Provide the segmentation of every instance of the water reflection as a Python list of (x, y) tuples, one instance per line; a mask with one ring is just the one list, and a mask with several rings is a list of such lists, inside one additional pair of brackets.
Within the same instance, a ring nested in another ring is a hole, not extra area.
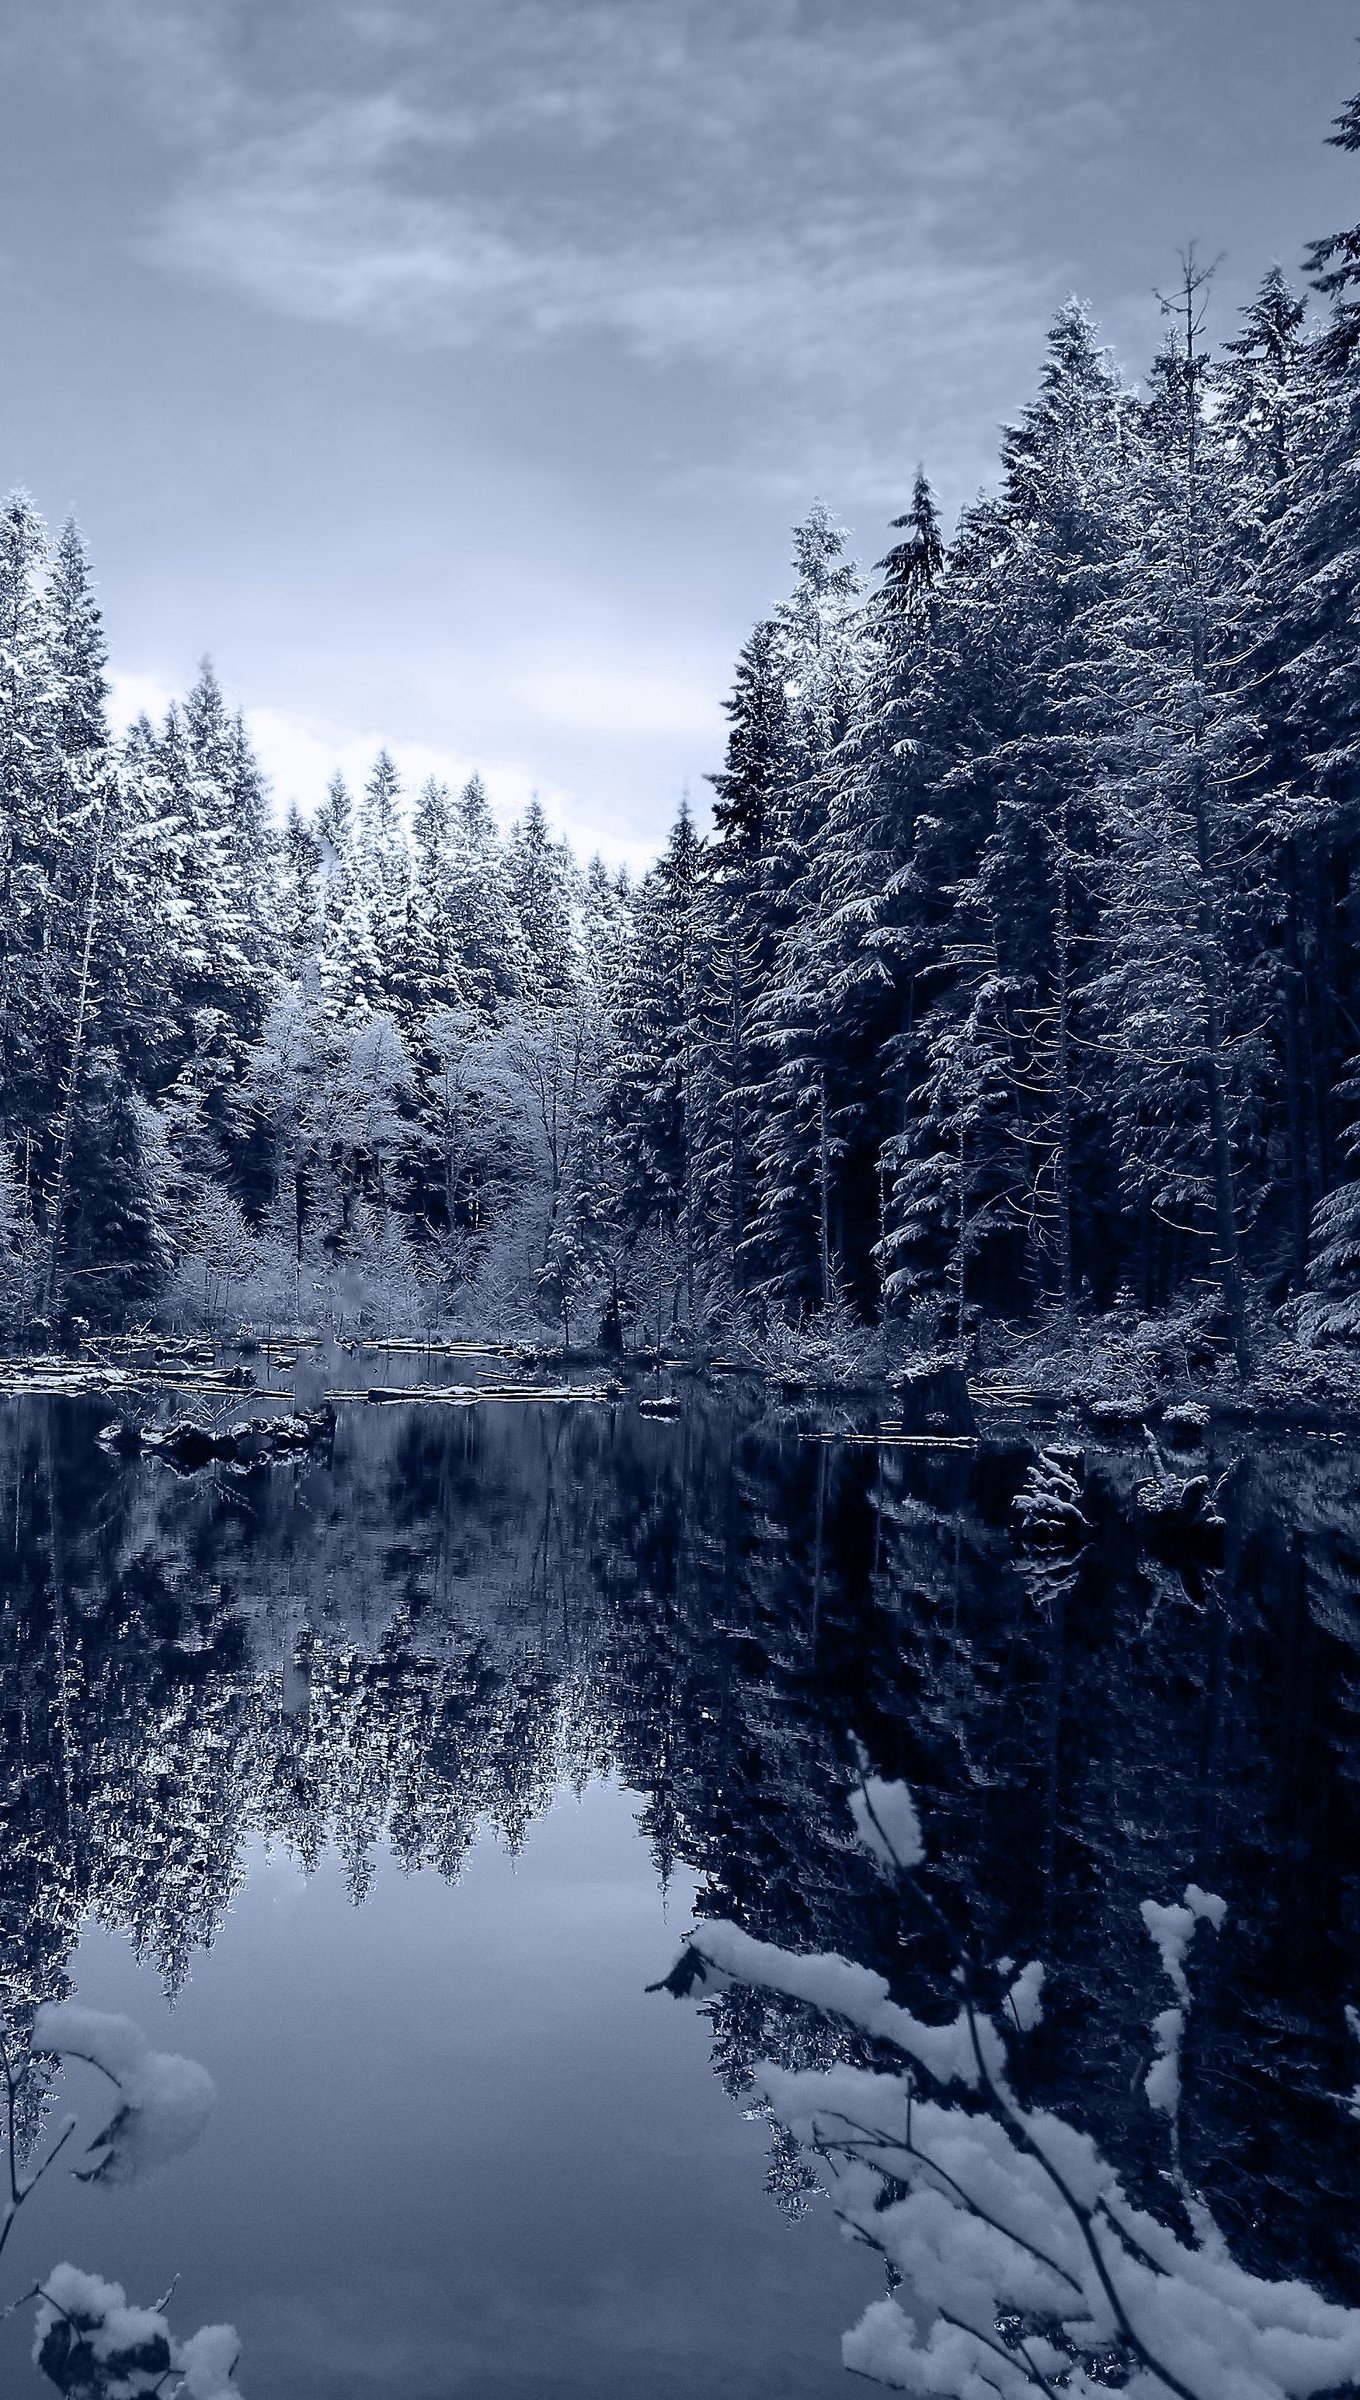
[[(0, 1417), (0, 2003), (22, 2036), (38, 2003), (67, 1995), (70, 1959), (86, 1920), (124, 1932), (175, 1993), (223, 1925), (252, 1842), (273, 1840), (310, 1868), (333, 1850), (352, 1900), (365, 1899), (381, 1856), (453, 1879), (487, 1825), (515, 1849), (558, 1792), (609, 1774), (639, 1796), (658, 1878), (697, 1874), (701, 1909), (795, 1950), (837, 1950), (873, 1965), (921, 2012), (948, 2002), (952, 1947), (1047, 1962), (1047, 2012), (1026, 2050), (1032, 2098), (1091, 2131), (1141, 2205), (1162, 2191), (1165, 2159), (1141, 2092), (1160, 1971), (1140, 1926), (1139, 1903), (1200, 1882), (1227, 1899), (1227, 1929), (1204, 1963), (1183, 2071), (1182, 2156), (1245, 2265), (1358, 2299), (1356, 2137), (1337, 2100), (1358, 2078), (1345, 2007), (1359, 1996), (1354, 1714), (1360, 1694), (1360, 1503), (1347, 1450), (1318, 1440), (1212, 1461), (1224, 1524), (1218, 1555), (1167, 1534), (1139, 1499), (1149, 1459), (1133, 1445), (1063, 1451), (1054, 1488), (1081, 1516), (1069, 1539), (1045, 1538), (1033, 1508), (1033, 1454), (996, 1444), (981, 1456), (809, 1439), (741, 1402), (692, 1401), (676, 1423), (649, 1422), (631, 1408), (342, 1411), (333, 1460), (178, 1478), (156, 1461), (112, 1461), (96, 1447), (99, 1403), (11, 1403)], [(882, 1772), (907, 1778), (922, 1805), (943, 1932), (911, 1927), (846, 1833), (857, 1736)], [(737, 2096), (761, 2056), (808, 2066), (809, 2029), (777, 1995), (731, 1992), (714, 2018), (715, 2067)], [(776, 2139), (771, 2182), (796, 2207), (807, 2183), (797, 2151)]]

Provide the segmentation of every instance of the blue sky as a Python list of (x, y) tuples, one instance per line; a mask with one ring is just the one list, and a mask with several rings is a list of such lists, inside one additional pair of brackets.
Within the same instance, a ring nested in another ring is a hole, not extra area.
[(1126, 366), (1141, 369), (1159, 334), (1154, 292), (1187, 239), (1222, 259), (1214, 308), (1220, 333), (1273, 257), (1293, 270), (1309, 237), (1360, 217), (1360, 174), (1322, 138), (1360, 76), (1356, 11), (1332, 0), (718, 0), (7, 0), (0, 23), (6, 137), (0, 161), (0, 299), (8, 339), (0, 399), (0, 481), (25, 483), (52, 520), (74, 506), (94, 548), (124, 706), (163, 699), (207, 649), (250, 718), (281, 797), (314, 801), (333, 763), (355, 768), (386, 738), (409, 775), (481, 764), (505, 809), (535, 787), (582, 847), (641, 861), (722, 751), (722, 700), (737, 644), (786, 583), (789, 526), (817, 493), (850, 524), (860, 555), (875, 560), (921, 457), (953, 509), (993, 473), (997, 426), (1027, 398), (1052, 312), (1070, 290), (1089, 301)]

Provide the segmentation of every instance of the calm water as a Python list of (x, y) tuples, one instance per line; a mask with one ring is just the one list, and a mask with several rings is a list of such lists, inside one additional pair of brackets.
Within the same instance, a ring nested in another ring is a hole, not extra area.
[[(248, 2400), (445, 2400), (445, 2396), (817, 2400), (854, 2388), (839, 2368), (838, 2335), (883, 2288), (873, 2259), (848, 2247), (772, 2129), (744, 2112), (747, 2064), (762, 2053), (807, 2056), (795, 2009), (734, 1994), (706, 2014), (643, 1990), (669, 1967), (695, 1905), (798, 1948), (836, 1948), (879, 1967), (915, 2006), (948, 2009), (947, 1958), (904, 1936), (895, 1904), (846, 1840), (854, 1739), (918, 1792), (940, 1908), (979, 1948), (1047, 1961), (1049, 2014), (1031, 2049), (1036, 2094), (1094, 2131), (1135, 2188), (1155, 2198), (1162, 2155), (1139, 2087), (1164, 1986), (1137, 1909), (1197, 1879), (1229, 1901), (1225, 1932), (1203, 1951), (1185, 2063), (1184, 2156), (1245, 2262), (1360, 2301), (1360, 2140), (1336, 2097), (1360, 2081), (1344, 2004), (1360, 2000), (1356, 1712), (1360, 1699), (1360, 1480), (1350, 1448), (1320, 1439), (1221, 1453), (1222, 1557), (1152, 1544), (1134, 1496), (1146, 1457), (1087, 1443), (1084, 1550), (1047, 1557), (1019, 1547), (1011, 1508), (1024, 1459), (817, 1439), (738, 1394), (658, 1423), (619, 1407), (344, 1408), (329, 1461), (190, 1476), (100, 1453), (101, 1402), (0, 1403), (0, 1975), (9, 2023), (21, 2035), (37, 1999), (75, 1993), (209, 2067), (219, 2102), (202, 2142), (149, 2183), (109, 2193), (56, 2172), (25, 2207), (0, 2267), (2, 2303), (65, 2258), (154, 2301), (176, 2273), (175, 2326), (234, 2321)], [(0, 2391), (39, 2394), (27, 2311), (0, 2330)], [(69, 2070), (69, 2105), (100, 2107), (92, 2070)]]

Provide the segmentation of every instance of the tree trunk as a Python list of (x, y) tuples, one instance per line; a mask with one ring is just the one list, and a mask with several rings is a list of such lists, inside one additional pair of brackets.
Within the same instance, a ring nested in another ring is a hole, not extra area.
[(1217, 928), (1211, 881), (1212, 867), (1202, 766), (1197, 755), (1192, 765), (1196, 838), (1202, 881), (1199, 921), (1198, 967), (1205, 1000), (1205, 1037), (1203, 1062), (1213, 1158), (1217, 1255), (1214, 1261), (1223, 1295), (1240, 1380), (1248, 1380), (1253, 1364), (1237, 1224), (1236, 1183), (1232, 1154), (1224, 1054)]
[(1059, 829), (1060, 851), (1055, 937), (1055, 961), (1057, 1145), (1055, 1163), (1059, 1287), (1064, 1316), (1070, 1328), (1074, 1322), (1075, 1302), (1072, 1244), (1072, 1110), (1069, 1025), (1071, 928), (1067, 856), (1068, 834), (1068, 803), (1064, 796)]
[(819, 1157), (818, 1174), (819, 1194), (818, 1217), (820, 1284), (822, 1304), (827, 1306), (832, 1296), (830, 1217), (830, 1173), (827, 1080), (826, 1066), (822, 1063), (819, 1079)]

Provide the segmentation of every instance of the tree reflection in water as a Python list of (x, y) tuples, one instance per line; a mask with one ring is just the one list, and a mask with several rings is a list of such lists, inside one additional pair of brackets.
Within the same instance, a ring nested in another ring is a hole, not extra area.
[[(1015, 1447), (968, 1455), (813, 1440), (747, 1404), (692, 1400), (674, 1425), (618, 1409), (344, 1412), (333, 1461), (177, 1478), (157, 1461), (113, 1462), (97, 1449), (98, 1403), (12, 1403), (0, 1423), (0, 1810), (0, 2005), (20, 2043), (39, 2003), (68, 1996), (68, 1962), (85, 1919), (125, 1931), (173, 1991), (219, 1928), (253, 1837), (281, 1842), (309, 1867), (333, 1844), (358, 1902), (382, 1852), (455, 1878), (479, 1829), (494, 1826), (513, 1847), (558, 1787), (611, 1771), (637, 1792), (661, 1877), (683, 1862), (702, 1877), (701, 1911), (793, 1953), (834, 1951), (871, 1966), (923, 2021), (950, 2014), (957, 1956), (1044, 1961), (1044, 2014), (1023, 2045), (1024, 2098), (1090, 2136), (1136, 2209), (1166, 2206), (1167, 2148), (1142, 2088), (1168, 1989), (1139, 1907), (1201, 1885), (1227, 1902), (1223, 1935), (1200, 1950), (1181, 2057), (1180, 2168), (1250, 2272), (1300, 2278), (1337, 2303), (1358, 2300), (1356, 2134), (1345, 2104), (1360, 2067), (1345, 2011), (1359, 1996), (1354, 1716), (1360, 1691), (1360, 1505), (1345, 1449), (1323, 1441), (1257, 1446), (1224, 1485), (1222, 1555), (1179, 1553), (1137, 1503), (1147, 1453), (1097, 1444), (1062, 1465), (1083, 1524), (1070, 1544), (1038, 1538), (1020, 1496), (1034, 1464)], [(780, 1993), (741, 1986), (723, 1996), (714, 2020), (716, 2070), (747, 2103), (760, 2061), (800, 2070), (832, 2065), (845, 2041)], [(883, 1776), (906, 1780), (922, 1812), (931, 1910), (911, 1921), (850, 1833), (857, 1736)], [(796, 2144), (777, 2137), (771, 2181), (796, 2206), (809, 2180)]]

